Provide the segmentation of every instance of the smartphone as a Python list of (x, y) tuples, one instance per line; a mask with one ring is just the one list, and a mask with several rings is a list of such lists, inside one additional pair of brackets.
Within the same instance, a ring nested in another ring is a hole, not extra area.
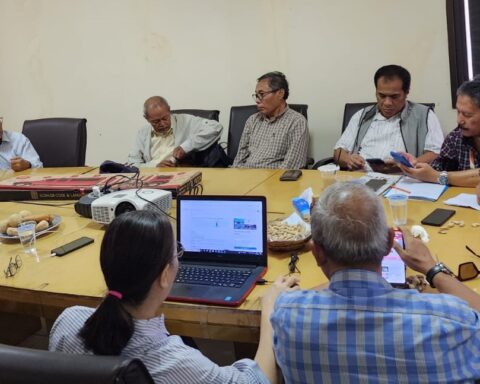
[(454, 210), (437, 208), (433, 211), (421, 221), (422, 224), (436, 226), (440, 226), (445, 223), (448, 219), (454, 215), (456, 211)]
[[(408, 288), (408, 284), (406, 282), (406, 266), (398, 253), (392, 248), (389, 254), (383, 257), (381, 268), (382, 272), (382, 277), (394, 287), (397, 288)], [(404, 244), (403, 233), (399, 230), (395, 230), (394, 235), (394, 240), (404, 248)]]
[(57, 248), (53, 249), (52, 249), (51, 253), (56, 255), (57, 256), (63, 256), (73, 251), (83, 247), (90, 244), (94, 242), (94, 239), (87, 237), (82, 237), (80, 238), (75, 240)]
[(385, 179), (370, 179), (364, 184), (376, 192), (377, 191), (383, 186), (386, 184), (387, 180)]
[(287, 170), (280, 176), (280, 180), (283, 181), (294, 181), (299, 179), (302, 174), (302, 171), (300, 170)]
[(390, 154), (395, 161), (400, 163), (405, 166), (411, 168), (413, 168), (413, 166), (404, 156), (397, 152), (391, 151)]

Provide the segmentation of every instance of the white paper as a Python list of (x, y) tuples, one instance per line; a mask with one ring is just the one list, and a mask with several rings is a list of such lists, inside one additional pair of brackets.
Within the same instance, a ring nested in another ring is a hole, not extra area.
[(457, 206), (468, 207), (478, 210), (480, 210), (480, 206), (477, 201), (477, 196), (473, 194), (470, 194), (462, 193), (458, 195), (445, 201), (444, 200), (444, 204)]
[(443, 185), (423, 182), (409, 177), (402, 177), (402, 179), (397, 182), (384, 196), (387, 197), (394, 194), (402, 194), (406, 195), (411, 199), (418, 199), (423, 200), (436, 201), (447, 188), (447, 186)]

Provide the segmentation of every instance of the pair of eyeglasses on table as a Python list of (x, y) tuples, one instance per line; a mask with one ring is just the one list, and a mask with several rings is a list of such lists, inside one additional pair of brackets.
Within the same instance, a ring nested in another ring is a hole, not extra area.
[(22, 266), (22, 260), (20, 256), (21, 255), (16, 255), (14, 260), (13, 257), (10, 257), (10, 260), (5, 270), (4, 271), (5, 277), (13, 277)]
[[(474, 262), (467, 262), (460, 264), (458, 267), (457, 279), (460, 281), (466, 281), (474, 279), (480, 274), (480, 270), (479, 270)], [(467, 245), (466, 244), (466, 249), (475, 256), (480, 258), (480, 255), (478, 254)]]

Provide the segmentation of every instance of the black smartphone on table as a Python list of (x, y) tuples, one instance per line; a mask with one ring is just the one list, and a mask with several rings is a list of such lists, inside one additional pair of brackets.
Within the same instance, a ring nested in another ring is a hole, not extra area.
[(52, 249), (51, 254), (57, 256), (63, 256), (78, 249), (90, 244), (94, 242), (94, 239), (87, 237), (82, 237), (80, 238), (68, 243), (54, 249)]
[[(394, 287), (397, 288), (408, 288), (408, 284), (406, 282), (406, 266), (400, 256), (393, 247), (389, 254), (383, 257), (381, 268), (382, 272), (382, 277)], [(394, 235), (394, 240), (403, 248), (405, 247), (404, 242), (403, 233), (399, 230), (395, 230)]]
[(422, 224), (427, 225), (435, 226), (439, 226), (443, 225), (446, 221), (454, 215), (456, 211), (454, 210), (437, 208), (433, 211), (421, 221)]
[(280, 180), (283, 181), (295, 181), (299, 179), (302, 174), (302, 171), (300, 170), (287, 170), (280, 176)]
[(379, 158), (369, 158), (371, 159), (366, 159), (366, 161), (374, 172), (383, 173), (390, 173), (399, 171), (398, 167), (393, 166), (392, 164), (388, 164), (384, 162), (385, 161)]

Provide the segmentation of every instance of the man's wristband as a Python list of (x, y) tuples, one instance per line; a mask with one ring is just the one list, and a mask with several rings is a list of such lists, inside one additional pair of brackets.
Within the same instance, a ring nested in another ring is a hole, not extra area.
[(433, 283), (433, 279), (437, 274), (442, 272), (451, 276), (454, 276), (453, 272), (446, 266), (443, 263), (439, 262), (434, 265), (426, 274), (426, 279), (432, 288), (436, 288), (435, 287)]

